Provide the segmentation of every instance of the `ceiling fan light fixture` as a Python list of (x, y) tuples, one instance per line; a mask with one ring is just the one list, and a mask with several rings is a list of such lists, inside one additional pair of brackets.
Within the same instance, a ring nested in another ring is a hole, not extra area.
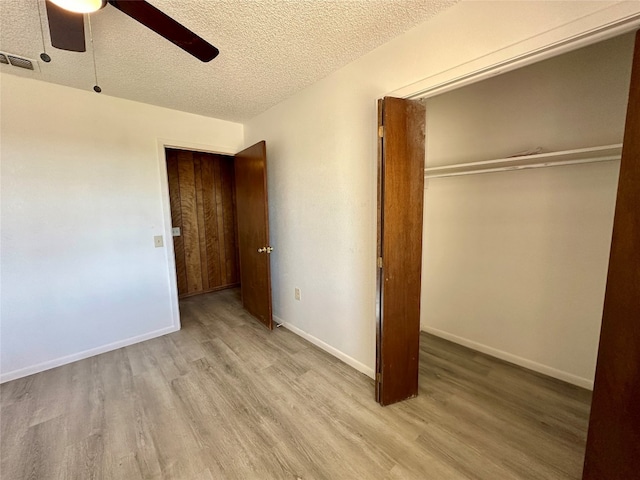
[(106, 5), (106, 0), (48, 0), (60, 7), (71, 12), (78, 13), (92, 13), (102, 8)]

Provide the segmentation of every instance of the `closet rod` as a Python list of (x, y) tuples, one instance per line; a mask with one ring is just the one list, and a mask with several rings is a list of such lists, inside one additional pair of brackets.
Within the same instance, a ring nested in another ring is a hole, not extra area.
[(571, 160), (556, 162), (551, 162), (514, 166), (499, 167), (484, 169), (468, 170), (459, 172), (455, 172), (435, 174), (425, 174), (425, 179), (458, 176), (497, 172), (508, 171), (531, 169), (538, 168), (559, 166), (579, 164), (595, 163), (620, 160), (622, 156), (618, 155), (616, 156), (595, 158), (576, 160)]
[(591, 163), (619, 160), (621, 158), (622, 144), (610, 145), (571, 150), (553, 152), (524, 156), (513, 157), (484, 161), (425, 168), (425, 178), (436, 178), (495, 172), (547, 167)]

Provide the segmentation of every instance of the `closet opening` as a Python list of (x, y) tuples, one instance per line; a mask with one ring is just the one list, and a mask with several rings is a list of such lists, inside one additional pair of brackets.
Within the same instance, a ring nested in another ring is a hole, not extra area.
[(629, 33), (424, 100), (426, 109), (426, 137), (421, 314), (421, 330), (589, 390), (593, 385), (608, 265), (635, 37)]
[[(639, 124), (637, 109), (640, 40), (635, 40), (636, 50), (634, 61), (634, 34), (626, 34), (447, 92), (418, 100), (426, 111), (420, 312), (419, 321), (423, 340), (436, 345), (428, 358), (433, 362), (419, 369), (431, 375), (432, 380), (455, 376), (432, 355), (456, 355), (461, 347), (477, 352), (462, 369), (468, 389), (473, 389), (473, 379), (485, 375), (500, 378), (500, 365), (492, 372), (487, 366), (485, 354), (535, 372), (534, 377), (549, 378), (543, 391), (532, 392), (527, 400), (527, 387), (509, 372), (501, 381), (506, 387), (494, 401), (504, 403), (504, 412), (510, 416), (520, 400), (530, 401), (529, 419), (557, 432), (558, 461), (562, 463), (562, 448), (582, 451), (570, 465), (557, 466), (566, 476), (580, 478), (589, 423), (589, 406), (599, 354), (598, 370), (603, 372), (603, 348), (607, 365), (617, 362), (600, 339), (601, 325), (604, 337), (603, 308), (607, 319), (605, 295), (626, 276), (633, 282), (638, 265), (629, 265), (623, 273), (612, 272), (615, 250), (614, 213), (618, 232), (635, 219), (620, 220), (616, 205), (629, 200), (630, 178), (637, 174)], [(610, 435), (617, 447), (604, 445), (606, 424), (603, 397), (607, 395), (596, 381), (584, 478), (625, 478), (599, 476), (604, 464), (621, 472), (632, 472), (629, 461), (638, 448), (633, 436), (638, 430), (638, 413), (628, 412), (627, 429)], [(535, 402), (568, 392), (565, 403), (576, 401), (576, 409), (561, 416), (558, 411), (536, 411)], [(379, 298), (379, 334), (396, 319), (385, 316), (386, 258), (380, 260), (382, 293)], [(620, 162), (624, 150), (627, 159), (626, 182), (619, 184)], [(478, 393), (485, 400), (493, 394), (485, 382)], [(378, 339), (378, 374), (385, 356)], [(621, 400), (633, 393), (619, 385)], [(630, 342), (630, 356), (640, 351), (639, 346)], [(384, 379), (377, 378), (376, 389), (384, 388)], [(628, 460), (614, 467), (614, 457)], [(384, 138), (382, 150), (394, 140)], [(630, 91), (632, 66), (636, 73)], [(628, 445), (622, 457), (620, 443)], [(536, 443), (535, 436), (521, 441)], [(387, 220), (380, 220), (384, 232)], [(379, 233), (383, 245), (387, 237)], [(381, 195), (384, 213), (384, 189)]]

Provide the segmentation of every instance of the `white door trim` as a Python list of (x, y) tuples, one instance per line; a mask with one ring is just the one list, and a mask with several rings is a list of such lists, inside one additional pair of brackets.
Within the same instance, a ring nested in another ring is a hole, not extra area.
[(618, 3), (502, 48), (490, 53), (458, 65), (388, 93), (387, 96), (415, 99), (435, 96), (496, 75), (539, 62), (543, 60), (635, 30), (640, 28), (640, 1), (626, 1)]

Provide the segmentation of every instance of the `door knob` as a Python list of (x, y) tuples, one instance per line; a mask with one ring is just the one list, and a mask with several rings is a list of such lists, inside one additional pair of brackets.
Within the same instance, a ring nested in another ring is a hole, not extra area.
[(265, 248), (266, 253), (270, 254), (274, 249), (274, 248), (269, 246)]
[(261, 248), (259, 248), (257, 249), (258, 253), (263, 253), (267, 252), (267, 248), (265, 247)]

